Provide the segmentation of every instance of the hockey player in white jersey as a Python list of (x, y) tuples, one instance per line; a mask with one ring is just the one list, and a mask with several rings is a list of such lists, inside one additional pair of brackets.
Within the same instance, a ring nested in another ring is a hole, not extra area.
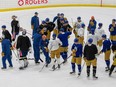
[(73, 27), (74, 29), (73, 33), (75, 34), (75, 38), (77, 38), (78, 34), (78, 29), (82, 28), (82, 24), (84, 24), (81, 19), (81, 17), (77, 17), (77, 21), (75, 22)]
[(97, 35), (99, 39), (97, 43), (98, 47), (98, 53), (101, 49), (102, 43), (102, 35), (106, 33), (105, 32), (102, 27), (104, 25), (101, 23), (98, 24), (99, 27), (95, 30), (95, 34)]
[[(55, 70), (55, 59), (56, 61), (57, 59), (58, 68), (60, 68), (60, 52), (59, 48), (62, 44), (62, 43), (56, 36), (56, 34), (54, 34), (53, 33), (52, 38), (49, 43), (48, 46), (49, 51), (51, 55), (49, 56), (51, 56), (52, 70)], [(56, 59), (55, 58), (56, 55)]]
[(93, 40), (93, 42), (92, 43), (97, 46), (97, 41), (98, 43), (99, 39), (98, 35), (96, 35), (94, 29), (91, 29), (91, 33), (89, 35), (88, 33), (87, 40), (90, 38), (94, 39)]
[(83, 45), (84, 39), (84, 34), (85, 28), (85, 24), (82, 24), (80, 29), (78, 29), (78, 37), (77, 38), (79, 39), (79, 43)]

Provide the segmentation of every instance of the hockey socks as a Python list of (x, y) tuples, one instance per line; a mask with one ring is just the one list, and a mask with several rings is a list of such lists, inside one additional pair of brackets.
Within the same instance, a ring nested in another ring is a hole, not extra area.
[(110, 60), (105, 60), (107, 67), (106, 66), (106, 71), (108, 71), (110, 66)]

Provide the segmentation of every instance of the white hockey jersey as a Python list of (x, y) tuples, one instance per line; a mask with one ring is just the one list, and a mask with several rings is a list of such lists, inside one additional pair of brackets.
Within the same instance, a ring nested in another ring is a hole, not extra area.
[(78, 32), (78, 28), (79, 29), (83, 27), (81, 25), (83, 24), (82, 20), (81, 22), (76, 21), (78, 22), (75, 22), (74, 27), (76, 32)]
[(53, 51), (59, 49), (60, 45), (62, 45), (62, 43), (57, 37), (55, 40), (51, 39), (48, 45), (48, 47), (49, 51)]
[(80, 28), (79, 30), (78, 28), (78, 36), (82, 37), (83, 35), (84, 37), (84, 31), (85, 29), (84, 28)]
[(99, 38), (96, 34), (92, 35), (93, 34), (88, 34), (87, 38), (87, 42), (90, 37), (91, 39), (92, 37), (93, 41), (92, 43), (97, 46), (97, 42), (99, 39)]
[(99, 38), (100, 41), (102, 39), (102, 35), (106, 33), (105, 32), (103, 29), (98, 29), (98, 27), (95, 31), (95, 33)]

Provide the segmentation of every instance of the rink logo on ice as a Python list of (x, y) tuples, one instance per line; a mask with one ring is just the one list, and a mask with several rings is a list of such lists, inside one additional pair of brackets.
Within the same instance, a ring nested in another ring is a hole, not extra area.
[(32, 5), (43, 4), (47, 4), (48, 2), (48, 0), (18, 0), (18, 4), (19, 6), (28, 5)]

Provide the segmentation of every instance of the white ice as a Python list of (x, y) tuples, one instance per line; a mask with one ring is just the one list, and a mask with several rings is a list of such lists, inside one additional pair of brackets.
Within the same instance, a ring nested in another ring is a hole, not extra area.
[[(44, 63), (39, 64), (41, 65), (36, 65), (35, 66), (34, 61), (29, 61), (29, 66), (27, 69), (20, 71), (18, 68), (19, 66), (17, 59), (13, 53), (13, 62), (14, 68), (12, 69), (8, 68), (7, 70), (1, 70), (0, 68), (0, 87), (115, 87), (116, 73), (113, 73), (111, 78), (107, 75), (109, 74), (105, 72), (105, 64), (103, 54), (102, 54), (97, 58), (98, 62), (97, 75), (99, 78), (98, 80), (94, 80), (91, 78), (88, 80), (86, 77), (86, 66), (84, 66), (84, 68), (80, 77), (81, 78), (77, 78), (77, 74), (75, 75), (70, 75), (69, 72), (71, 71), (71, 67), (70, 60), (72, 58), (69, 59), (67, 64), (63, 65), (62, 65), (60, 70), (53, 71), (53, 72), (49, 70), (51, 67), (50, 65), (48, 68), (44, 68), (42, 72), (39, 72), (39, 71), (42, 67)], [(87, 27), (90, 17), (94, 15), (97, 22), (97, 23), (101, 22), (104, 24), (103, 27), (108, 36), (109, 36), (108, 27), (111, 22), (112, 18), (116, 18), (116, 9), (114, 8), (108, 8), (84, 7), (68, 7), (64, 8), (55, 8), (41, 9), (29, 10), (19, 11), (5, 12), (1, 12), (0, 15), (0, 26), (5, 25), (6, 25), (8, 30), (10, 31), (11, 29), (10, 23), (11, 21), (11, 16), (13, 15), (17, 15), (20, 22), (20, 26), (26, 29), (27, 29), (27, 31), (31, 33), (31, 27), (30, 23), (31, 17), (35, 14), (33, 13), (37, 11), (39, 14), (40, 22), (46, 18), (47, 17), (49, 17), (52, 22), (54, 15), (55, 17), (57, 13), (64, 13), (65, 15), (65, 17), (67, 17), (72, 27), (72, 22), (76, 21), (76, 18), (81, 15), (82, 19), (86, 25)], [(73, 42), (74, 36), (74, 34), (72, 34), (69, 40), (69, 50), (68, 54), (70, 55), (70, 49)], [(0, 59), (0, 67), (2, 67), (2, 64)], [(41, 57), (44, 61), (44, 57), (42, 54)], [(111, 56), (111, 64), (112, 62), (112, 54)], [(33, 56), (32, 53), (31, 55), (27, 55), (29, 56)], [(0, 28), (0, 32), (3, 32), (1, 30)], [(1, 47), (0, 45), (0, 49), (1, 51)], [(71, 20), (72, 18), (73, 20), (73, 21)], [(31, 37), (30, 34), (29, 37)], [(86, 34), (85, 37), (86, 39)], [(0, 34), (1, 37), (1, 33)], [(1, 55), (0, 57), (1, 59)]]

